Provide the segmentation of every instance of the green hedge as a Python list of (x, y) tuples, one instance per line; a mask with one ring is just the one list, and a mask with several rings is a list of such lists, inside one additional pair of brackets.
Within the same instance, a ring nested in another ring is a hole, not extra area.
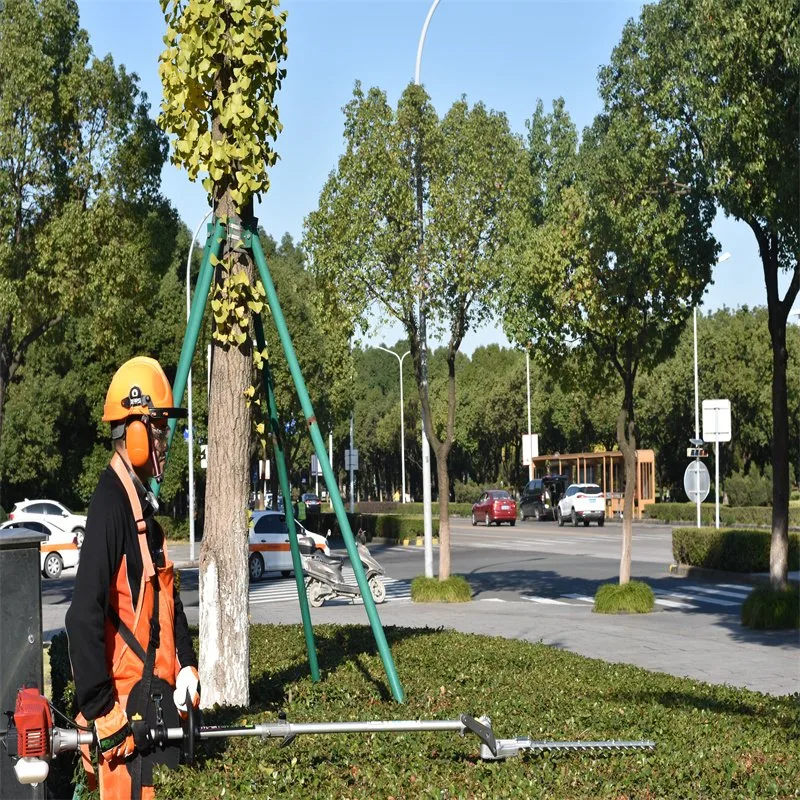
[[(407, 538), (413, 538), (424, 535), (424, 518), (392, 514), (372, 514), (348, 513), (347, 516), (354, 535), (360, 527), (366, 534), (368, 540), (379, 537), (395, 540), (401, 540)], [(333, 538), (342, 538), (336, 514), (325, 512), (320, 514), (310, 515), (303, 524), (311, 530), (324, 536), (329, 529)], [(439, 529), (439, 520), (435, 516), (432, 521), (433, 525), (433, 535), (438, 537)]]
[[(424, 512), (423, 503), (405, 503), (366, 501), (356, 504), (357, 513), (368, 514), (391, 514), (405, 516), (422, 516)], [(448, 507), (448, 513), (452, 516), (458, 516), (469, 517), (471, 513), (472, 503), (463, 503), (451, 502)], [(432, 510), (435, 518), (439, 515), (439, 507), (438, 502), (434, 501)]]
[(323, 681), (316, 685), (309, 680), (302, 626), (251, 626), (250, 708), (221, 708), (205, 715), (205, 725), (240, 725), (275, 721), (282, 710), (290, 722), (401, 719), (457, 719), (460, 714), (490, 715), (497, 738), (528, 737), (561, 741), (653, 739), (657, 746), (653, 752), (531, 754), (495, 762), (480, 761), (478, 738), (453, 732), (351, 733), (346, 735), (300, 736), (286, 748), (252, 737), (201, 742), (197, 767), (158, 771), (155, 794), (161, 800), (206, 800), (256, 798), (348, 798), (352, 800), (383, 798), (503, 798), (595, 800), (790, 798), (800, 784), (800, 759), (796, 758), (797, 700), (670, 676), (623, 664), (609, 664), (540, 644), (439, 630), (386, 627), (386, 635), (407, 700), (402, 706), (392, 701), (369, 626), (316, 625), (315, 636)]
[[(746, 573), (755, 572), (769, 572), (771, 531), (737, 528), (674, 528), (672, 536), (673, 556), (678, 563), (706, 568)], [(791, 572), (800, 569), (800, 536), (796, 533), (789, 533), (789, 568)]]
[[(752, 506), (734, 507), (720, 505), (720, 523), (726, 527), (736, 525), (771, 527), (772, 513), (772, 507)], [(696, 505), (692, 503), (656, 503), (645, 506), (644, 514), (646, 518), (668, 522), (681, 522), (692, 523), (696, 522)], [(715, 505), (711, 503), (702, 503), (701, 508), (701, 521), (703, 525), (715, 525)], [(789, 508), (789, 525), (793, 528), (800, 528), (800, 508)]]

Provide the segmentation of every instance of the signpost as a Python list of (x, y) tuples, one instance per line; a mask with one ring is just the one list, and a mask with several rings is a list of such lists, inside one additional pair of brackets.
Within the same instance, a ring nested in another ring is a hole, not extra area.
[(715, 442), (715, 466), (716, 528), (720, 528), (719, 519), (719, 442), (730, 442), (732, 435), (730, 399), (713, 399), (702, 401), (703, 439), (707, 442)]

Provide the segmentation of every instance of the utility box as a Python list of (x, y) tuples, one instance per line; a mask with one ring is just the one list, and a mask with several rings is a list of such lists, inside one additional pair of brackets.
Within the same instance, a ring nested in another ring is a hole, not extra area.
[(47, 796), (44, 784), (34, 786), (21, 784), (17, 781), (12, 760), (3, 745), (8, 727), (8, 717), (5, 712), (14, 710), (18, 691), (24, 685), (35, 686), (43, 693), (43, 666), (40, 543), (46, 538), (43, 534), (20, 528), (0, 532), (0, 800), (14, 800), (43, 799)]

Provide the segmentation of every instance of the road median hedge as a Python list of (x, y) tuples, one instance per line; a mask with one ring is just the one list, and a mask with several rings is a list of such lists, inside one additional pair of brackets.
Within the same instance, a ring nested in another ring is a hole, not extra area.
[[(737, 525), (756, 527), (760, 526), (771, 527), (772, 521), (772, 507), (748, 506), (737, 507), (720, 505), (720, 524), (729, 527)], [(644, 512), (645, 518), (671, 523), (677, 522), (696, 523), (696, 505), (692, 503), (654, 503), (646, 506)], [(701, 508), (701, 524), (710, 526), (715, 524), (715, 505), (711, 503), (702, 503)], [(800, 508), (795, 507), (789, 509), (789, 525), (793, 528), (800, 528)]]
[[(684, 527), (674, 529), (672, 536), (673, 556), (677, 563), (711, 569), (745, 573), (769, 571), (771, 534), (769, 530), (738, 528), (708, 528)], [(789, 536), (789, 568), (791, 572), (800, 569), (800, 534), (791, 532)]]
[[(347, 516), (352, 530), (354, 534), (360, 529), (364, 531), (368, 541), (378, 537), (399, 541), (408, 538), (415, 538), (424, 534), (424, 517), (409, 516), (394, 514), (365, 514), (348, 512)], [(325, 536), (329, 529), (333, 538), (341, 538), (341, 533), (338, 521), (334, 513), (323, 513), (310, 515), (303, 523), (309, 530)], [(439, 530), (439, 520), (435, 516), (432, 521), (433, 536), (438, 536)]]

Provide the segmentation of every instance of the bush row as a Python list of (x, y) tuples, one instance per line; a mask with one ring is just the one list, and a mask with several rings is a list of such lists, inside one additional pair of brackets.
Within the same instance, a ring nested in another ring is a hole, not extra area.
[[(374, 514), (348, 513), (347, 517), (354, 535), (359, 529), (364, 531), (368, 541), (376, 537), (398, 540), (422, 536), (424, 532), (424, 521), (422, 516), (415, 517), (392, 514)], [(325, 536), (330, 529), (332, 537), (341, 538), (341, 532), (335, 513), (326, 512), (309, 516), (303, 524), (310, 530)], [(438, 537), (439, 529), (439, 519), (433, 518), (433, 535)]]
[[(358, 512), (364, 514), (392, 514), (406, 516), (421, 516), (424, 510), (423, 503), (410, 503), (367, 501), (363, 501), (356, 504)], [(469, 517), (471, 513), (472, 502), (451, 502), (448, 507), (449, 515)], [(433, 516), (438, 516), (439, 509), (438, 502), (433, 501)]]
[[(772, 519), (772, 508), (755, 506), (733, 507), (720, 505), (720, 523), (728, 527), (733, 525), (762, 526), (770, 527)], [(669, 522), (683, 522), (692, 523), (696, 521), (696, 505), (692, 503), (656, 503), (647, 505), (644, 512), (646, 518)], [(715, 525), (715, 505), (711, 503), (702, 503), (701, 508), (701, 520), (703, 525)], [(789, 526), (795, 528), (800, 528), (800, 508), (789, 508)]]
[[(673, 555), (678, 563), (706, 568), (745, 573), (769, 571), (771, 531), (741, 528), (675, 528), (672, 535)], [(800, 569), (800, 535), (796, 533), (789, 533), (789, 571)]]

